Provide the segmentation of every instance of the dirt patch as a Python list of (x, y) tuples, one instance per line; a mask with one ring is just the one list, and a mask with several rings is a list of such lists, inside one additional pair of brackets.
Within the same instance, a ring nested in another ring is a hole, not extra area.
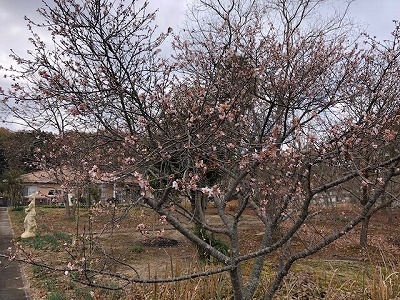
[[(37, 212), (38, 233), (41, 239), (24, 245), (33, 255), (59, 267), (65, 267), (73, 262), (73, 258), (64, 249), (71, 251), (72, 247), (65, 241), (56, 244), (61, 233), (71, 237), (72, 242), (85, 248), (87, 259), (97, 263), (96, 267), (113, 266), (117, 264), (132, 266), (123, 271), (123, 274), (144, 279), (186, 274), (204, 268), (198, 258), (195, 246), (171, 226), (162, 222), (159, 216), (147, 209), (136, 208), (126, 212), (123, 208), (109, 209), (98, 214), (90, 214), (86, 210), (79, 211), (79, 220), (65, 218), (63, 209), (39, 208)], [(309, 258), (316, 262), (337, 261), (359, 263), (370, 262), (378, 264), (400, 261), (400, 247), (399, 242), (400, 230), (398, 223), (400, 212), (394, 209), (393, 211), (382, 211), (372, 217), (370, 223), (368, 249), (363, 249), (358, 245), (360, 230), (360, 225), (351, 232)], [(357, 207), (350, 205), (339, 205), (330, 207), (318, 207), (314, 218), (293, 239), (293, 250), (303, 248), (344, 225), (357, 211)], [(262, 237), (263, 227), (251, 211), (246, 211), (240, 222), (240, 237), (242, 241), (241, 253), (244, 254), (257, 250)], [(59, 279), (56, 283), (46, 281), (47, 286), (42, 284), (47, 279), (33, 270), (29, 273), (33, 299), (43, 299), (50, 292), (46, 289), (52, 284), (61, 290), (70, 288), (67, 282)], [(10, 212), (17, 238), (23, 231), (24, 212)], [(206, 217), (207, 221), (215, 227), (222, 226), (215, 209), (209, 208)], [(99, 258), (105, 254), (114, 256), (115, 261)], [(217, 235), (223, 241), (228, 242), (227, 236)], [(244, 265), (244, 273), (249, 269), (249, 264)], [(189, 220), (186, 225), (190, 227), (194, 225)], [(272, 265), (274, 259), (272, 255), (269, 259)], [(143, 230), (136, 229), (143, 224)], [(94, 242), (88, 243), (89, 238)]]
[(178, 241), (174, 239), (159, 237), (154, 237), (156, 238), (151, 238), (147, 239), (142, 242), (141, 243), (142, 246), (151, 247), (156, 247), (160, 248), (173, 247), (178, 245)]

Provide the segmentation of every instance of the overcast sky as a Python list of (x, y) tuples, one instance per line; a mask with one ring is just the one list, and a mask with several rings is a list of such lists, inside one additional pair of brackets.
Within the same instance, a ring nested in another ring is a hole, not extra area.
[[(9, 59), (10, 49), (14, 50), (19, 54), (24, 55), (30, 46), (28, 39), (28, 33), (24, 16), (26, 15), (35, 20), (40, 20), (36, 8), (42, 4), (42, 0), (0, 0), (0, 65), (8, 66), (12, 63)], [(394, 27), (393, 20), (400, 20), (400, 0), (356, 0), (349, 13), (354, 20), (362, 25), (370, 35), (377, 36), (378, 39), (386, 39), (390, 37), (390, 33)], [(159, 7), (159, 12), (156, 20), (159, 24), (161, 30), (166, 31), (168, 27), (172, 27), (176, 33), (184, 20), (184, 13), (187, 3), (192, 0), (150, 0), (151, 9)], [(4, 86), (4, 79), (0, 77), (0, 86)], [(343, 2), (346, 0), (337, 0), (338, 2)]]
[[(27, 27), (23, 17), (26, 15), (37, 19), (38, 15), (35, 9), (42, 4), (42, 0), (0, 0), (0, 28), (1, 32), (0, 39), (0, 65), (7, 63), (10, 48), (20, 51), (25, 51), (29, 45), (27, 41)], [(400, 0), (356, 0), (351, 9), (351, 14), (355, 20), (365, 25), (369, 33), (383, 39), (388, 37), (393, 28), (392, 20), (400, 20)], [(168, 26), (175, 28), (184, 21), (184, 12), (186, 5), (189, 0), (150, 0), (151, 8), (159, 7), (159, 13), (156, 21), (160, 23), (160, 28), (168, 28)], [(345, 0), (337, 0), (339, 2)]]

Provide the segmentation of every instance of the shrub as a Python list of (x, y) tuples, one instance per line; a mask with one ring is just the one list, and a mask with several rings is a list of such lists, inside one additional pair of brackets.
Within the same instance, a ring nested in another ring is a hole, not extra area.
[[(210, 233), (204, 229), (199, 227), (200, 226), (196, 226), (193, 232), (207, 243), (212, 246), (219, 251), (224, 254), (227, 255), (229, 251), (229, 247), (227, 243), (215, 236), (214, 234)], [(206, 253), (199, 251), (199, 257), (202, 261), (215, 263), (211, 256)]]
[(144, 250), (142, 246), (140, 245), (133, 245), (131, 248), (131, 252), (136, 253), (142, 253)]

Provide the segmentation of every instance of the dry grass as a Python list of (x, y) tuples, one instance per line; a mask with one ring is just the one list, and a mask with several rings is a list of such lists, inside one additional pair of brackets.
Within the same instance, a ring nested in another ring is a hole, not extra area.
[[(66, 219), (63, 209), (37, 207), (38, 237), (22, 243), (25, 249), (44, 262), (54, 266), (66, 267), (71, 260), (72, 253), (68, 254), (64, 249), (73, 249), (72, 245), (86, 247), (86, 258), (91, 261), (93, 267), (101, 267), (107, 264), (109, 269), (131, 276), (136, 276), (132, 269), (123, 269), (102, 258), (99, 251), (103, 250), (117, 258), (122, 262), (134, 267), (142, 278), (160, 278), (177, 276), (214, 267), (205, 265), (198, 261), (195, 247), (168, 225), (161, 225), (160, 218), (149, 210), (134, 208), (125, 215), (123, 208), (115, 210), (110, 208), (102, 212), (90, 214), (87, 210), (81, 209), (76, 219)], [(400, 218), (399, 212), (394, 212), (389, 219), (383, 212), (371, 219), (370, 247), (367, 252), (358, 247), (358, 229), (344, 239), (339, 240), (316, 255), (295, 264), (291, 273), (285, 280), (275, 299), (376, 299), (381, 300), (400, 299), (400, 288), (399, 269), (400, 247), (396, 242), (400, 232), (393, 220)], [(35, 266), (25, 268), (29, 277), (34, 300), (39, 299), (213, 299), (230, 299), (231, 295), (229, 279), (226, 274), (215, 275), (186, 281), (164, 284), (130, 284), (123, 289), (114, 291), (88, 287), (72, 280), (71, 274), (55, 273)], [(327, 219), (321, 214), (315, 225), (322, 233), (342, 222), (352, 214), (352, 207), (335, 207), (337, 219)], [(261, 228), (255, 226), (251, 214), (243, 216), (245, 221), (241, 234), (246, 237), (246, 248), (242, 251), (250, 251), (256, 247)], [(256, 298), (261, 298), (274, 273), (274, 262), (272, 258), (265, 266)], [(164, 228), (164, 237), (178, 242), (177, 246), (164, 248), (148, 246), (145, 241), (156, 236)], [(16, 236), (20, 236), (23, 231), (24, 212), (10, 211), (10, 215)], [(146, 228), (143, 235), (136, 229), (137, 225), (146, 222)], [(251, 261), (244, 264), (243, 269), (245, 274), (250, 270)], [(93, 244), (80, 240), (81, 236), (93, 238)], [(207, 210), (208, 216), (212, 222), (212, 210)], [(111, 286), (117, 282), (112, 283), (109, 278), (103, 278)], [(227, 210), (235, 210), (233, 204)], [(332, 208), (326, 213), (332, 216)], [(103, 279), (98, 277), (99, 283)], [(92, 252), (88, 252), (91, 246)]]

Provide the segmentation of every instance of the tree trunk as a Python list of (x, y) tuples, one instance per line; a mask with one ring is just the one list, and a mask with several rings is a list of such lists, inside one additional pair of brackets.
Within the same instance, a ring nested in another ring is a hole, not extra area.
[[(362, 248), (366, 248), (368, 244), (368, 228), (370, 217), (371, 216), (367, 216), (362, 220), (361, 224), (362, 224), (360, 235), (360, 245)], [(370, 189), (367, 183), (362, 188), (362, 197), (360, 203), (364, 206), (368, 203), (370, 194)], [(365, 179), (368, 180), (369, 176), (368, 171), (365, 171), (364, 174)]]
[(244, 299), (243, 294), (243, 287), (241, 274), (240, 270), (240, 266), (237, 266), (231, 270), (230, 273), (230, 277), (235, 300), (240, 300)]
[[(205, 221), (205, 212), (206, 200), (205, 196), (202, 192), (198, 191), (192, 191), (192, 199), (190, 199), (192, 204), (193, 214), (195, 221), (195, 231), (199, 236), (200, 238), (209, 243), (209, 239), (208, 234), (204, 229), (203, 231), (203, 225)], [(197, 246), (197, 251), (198, 257), (202, 260), (206, 261), (210, 261), (211, 257), (205, 253), (203, 249)]]
[(392, 207), (392, 203), (388, 201), (387, 193), (383, 193), (381, 197), (382, 204), (383, 203), (388, 203), (388, 205), (386, 205), (384, 210), (388, 221), (391, 223), (393, 222)]
[(71, 218), (71, 209), (69, 203), (67, 193), (66, 195), (63, 191), (62, 196), (61, 194), (65, 207), (65, 215), (67, 218)]
[(362, 248), (366, 248), (368, 245), (368, 229), (369, 223), (371, 216), (367, 216), (362, 220), (361, 224), (362, 224), (360, 235), (360, 245)]
[(393, 206), (389, 205), (385, 208), (385, 214), (389, 223), (393, 223), (393, 212), (392, 207)]
[(196, 220), (196, 223), (200, 224), (205, 222), (205, 213), (206, 203), (206, 199), (205, 195), (201, 192), (200, 191), (196, 191), (195, 193), (194, 191), (194, 209), (193, 213)]
[(91, 198), (91, 193), (87, 193), (86, 202), (86, 207), (89, 208), (91, 207), (91, 201), (92, 203)]
[(68, 199), (68, 194), (63, 193), (62, 196), (64, 200), (65, 208), (65, 214), (67, 218), (72, 218), (75, 214), (77, 203), (77, 201), (75, 200), (72, 205), (73, 206), (70, 206), (69, 197)]

